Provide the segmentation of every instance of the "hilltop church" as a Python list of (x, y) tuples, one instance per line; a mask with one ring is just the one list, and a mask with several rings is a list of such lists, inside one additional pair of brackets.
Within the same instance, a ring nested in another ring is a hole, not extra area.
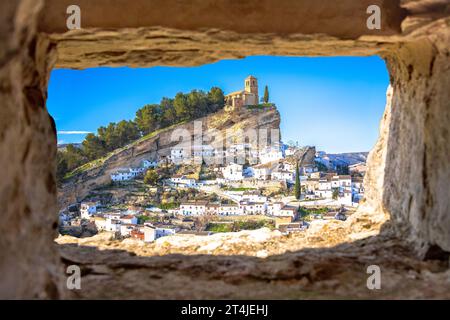
[(250, 75), (245, 80), (245, 89), (227, 94), (225, 97), (225, 102), (229, 109), (235, 110), (247, 105), (256, 105), (259, 103), (258, 90), (258, 86), (257, 79)]

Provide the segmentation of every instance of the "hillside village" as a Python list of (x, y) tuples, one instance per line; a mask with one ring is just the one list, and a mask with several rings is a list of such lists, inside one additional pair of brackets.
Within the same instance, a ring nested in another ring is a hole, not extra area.
[[(80, 201), (65, 208), (60, 212), (60, 233), (85, 237), (101, 232), (111, 232), (115, 238), (122, 239), (130, 237), (145, 242), (152, 242), (161, 237), (177, 234), (195, 234), (205, 236), (218, 232), (227, 232), (266, 227), (279, 230), (285, 234), (304, 231), (312, 220), (332, 219), (345, 220), (355, 209), (364, 196), (363, 178), (365, 173), (365, 157), (356, 157), (346, 164), (345, 159), (317, 151), (311, 146), (286, 145), (279, 138), (268, 145), (260, 145), (250, 142), (232, 142), (223, 149), (206, 144), (183, 146), (173, 146), (166, 155), (143, 159), (138, 166), (117, 168), (109, 174), (110, 185)], [(256, 77), (250, 76), (244, 80), (244, 89), (225, 95), (225, 112), (238, 113), (247, 108), (255, 109), (262, 113), (277, 107), (266, 100), (259, 104), (258, 83)], [(141, 191), (143, 201), (105, 199), (102, 194), (134, 189)], [(298, 188), (299, 195), (294, 194)]]

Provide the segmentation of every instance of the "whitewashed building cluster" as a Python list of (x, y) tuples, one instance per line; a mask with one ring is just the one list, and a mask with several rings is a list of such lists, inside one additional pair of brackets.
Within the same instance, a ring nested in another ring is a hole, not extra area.
[(362, 178), (353, 178), (349, 175), (338, 175), (331, 173), (327, 174), (310, 175), (306, 180), (301, 181), (301, 184), (306, 192), (305, 197), (306, 200), (332, 200), (338, 204), (348, 206), (354, 206), (364, 195), (364, 190), (362, 180)]
[(143, 160), (140, 167), (132, 168), (121, 168), (114, 171), (110, 176), (112, 181), (116, 182), (133, 180), (134, 179), (138, 177), (143, 175), (146, 171), (146, 170), (150, 168), (154, 168), (159, 164), (155, 161), (145, 160)]
[(178, 214), (184, 216), (192, 216), (215, 215), (226, 216), (249, 215), (262, 215), (279, 216), (290, 217), (293, 219), (297, 216), (298, 210), (298, 206), (290, 206), (280, 202), (268, 202), (266, 196), (265, 199), (254, 199), (257, 200), (265, 200), (263, 201), (251, 201), (250, 198), (246, 198), (238, 203), (228, 204), (223, 204), (211, 203), (207, 201), (192, 201), (181, 203)]
[(103, 212), (99, 210), (100, 202), (82, 202), (80, 206), (80, 212), (81, 218), (89, 221), (94, 224), (98, 231), (103, 231), (112, 232), (124, 238), (130, 237), (147, 242), (153, 241), (161, 237), (175, 234), (177, 230), (173, 228), (163, 227), (156, 227), (149, 223), (139, 224), (136, 211), (130, 210), (126, 211), (108, 212)]

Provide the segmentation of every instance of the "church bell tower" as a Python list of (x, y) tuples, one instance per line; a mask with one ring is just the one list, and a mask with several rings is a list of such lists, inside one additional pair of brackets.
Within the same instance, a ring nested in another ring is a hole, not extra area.
[(252, 76), (248, 76), (245, 80), (245, 91), (256, 95), (256, 101), (259, 101), (258, 96), (258, 85), (257, 80), (256, 78)]

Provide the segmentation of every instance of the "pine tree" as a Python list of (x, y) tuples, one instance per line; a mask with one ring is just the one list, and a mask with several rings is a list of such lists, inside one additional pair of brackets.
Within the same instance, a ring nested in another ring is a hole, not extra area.
[(263, 99), (264, 103), (268, 103), (269, 101), (269, 92), (268, 87), (266, 84), (264, 91), (264, 95)]
[(295, 198), (298, 200), (300, 200), (301, 193), (300, 176), (299, 171), (298, 160), (296, 164), (295, 179), (295, 184), (294, 188)]

